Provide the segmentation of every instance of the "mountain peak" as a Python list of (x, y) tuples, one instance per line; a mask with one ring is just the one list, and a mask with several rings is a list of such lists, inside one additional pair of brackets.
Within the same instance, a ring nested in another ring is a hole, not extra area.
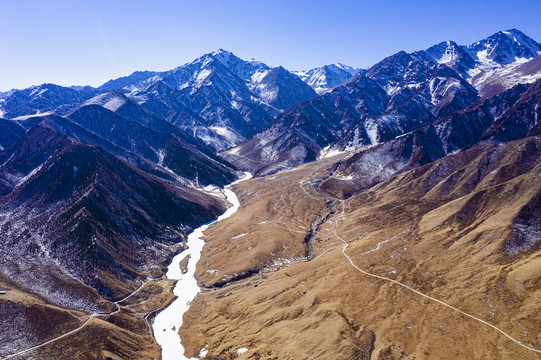
[(210, 53), (214, 55), (219, 54), (231, 54), (233, 53), (229, 51), (222, 48), (220, 48), (218, 49), (213, 51)]
[(315, 68), (309, 70), (297, 71), (293, 72), (302, 79), (306, 83), (312, 87), (319, 95), (321, 95), (329, 91), (333, 88), (350, 79), (353, 75), (357, 74), (360, 70), (340, 63), (330, 64)]
[(216, 50), (211, 52), (210, 55), (212, 57), (222, 61), (223, 62), (229, 62), (232, 57), (234, 58), (238, 58), (231, 52), (220, 48)]
[(511, 28), (513, 29), (503, 30), (505, 31), (499, 31), (501, 32), (508, 35), (516, 35), (527, 36), (524, 33), (519, 30), (515, 28)]
[(466, 49), (472, 57), (472, 58), (485, 64), (489, 67), (495, 67), (512, 63), (520, 59), (531, 59), (541, 54), (541, 45), (517, 29), (508, 29), (510, 30), (500, 31), (484, 39), (467, 46)]
[(218, 62), (240, 78), (245, 81), (250, 81), (253, 74), (259, 70), (265, 70), (270, 68), (262, 62), (253, 60), (254, 61), (247, 61), (238, 57), (231, 52), (220, 48), (197, 59), (192, 63), (203, 63), (203, 65), (211, 64), (214, 60)]
[(473, 67), (474, 65), (473, 61), (466, 51), (455, 42), (450, 40), (448, 40), (437, 44), (423, 51), (417, 53), (422, 55), (429, 60), (439, 63), (442, 63), (456, 70), (455, 63), (459, 61), (465, 62), (467, 66)]

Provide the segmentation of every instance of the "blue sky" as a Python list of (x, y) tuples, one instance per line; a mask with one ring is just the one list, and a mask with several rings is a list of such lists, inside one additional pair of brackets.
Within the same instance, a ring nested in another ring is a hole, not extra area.
[(381, 0), (377, 1), (347, 0), (322, 1), (318, 0), (128, 0), (0, 0), (0, 91), (48, 82), (64, 85), (98, 85), (112, 78), (127, 75), (136, 70), (169, 70), (218, 48), (224, 48), (245, 59), (255, 58), (273, 66), (282, 65), (289, 69), (298, 70), (339, 62), (358, 67), (367, 67), (400, 50), (412, 51), (426, 48), (443, 40), (454, 40), (461, 44), (469, 44), (500, 30), (517, 28), (537, 41), (541, 41), (541, 0), (506, 0), (457, 0), (451, 1)]

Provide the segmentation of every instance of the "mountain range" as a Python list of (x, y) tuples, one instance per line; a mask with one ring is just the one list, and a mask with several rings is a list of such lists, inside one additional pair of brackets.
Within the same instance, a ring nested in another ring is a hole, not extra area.
[[(234, 186), (242, 205), (236, 215), (210, 226), (195, 277), (205, 290), (193, 302), (180, 332), (188, 355), (208, 354), (207, 358), (348, 358), (372, 359), (481, 357), (489, 353), (498, 358), (528, 358), (539, 341), (537, 318), (540, 277), (537, 270), (540, 247), (539, 155), (541, 150), (541, 44), (514, 28), (465, 46), (449, 40), (410, 54), (401, 50), (364, 70), (337, 63), (303, 71), (293, 71), (242, 58), (220, 49), (166, 72), (142, 71), (109, 81), (99, 87), (44, 84), (0, 94), (0, 289), (9, 289), (0, 296), (0, 324), (11, 331), (0, 335), (0, 356), (11, 358), (149, 359), (161, 356), (150, 326), (153, 315), (171, 301), (173, 282), (163, 275), (172, 256), (185, 248), (188, 233), (216, 218), (229, 206), (221, 189), (249, 171), (255, 178)], [(488, 342), (467, 335), (471, 324), (437, 310), (441, 301), (472, 316), (474, 327)], [(438, 344), (438, 332), (463, 345), (446, 354)], [(428, 311), (411, 306), (412, 288), (426, 298)], [(523, 345), (505, 343), (494, 327)]]
[[(520, 82), (509, 79), (519, 75), (523, 83), (530, 83), (541, 77), (536, 70), (541, 52), (541, 46), (518, 30), (509, 30), (470, 45), (461, 47), (452, 42), (441, 43), (424, 51), (410, 53), (400, 52), (385, 59), (363, 72), (349, 79), (346, 83), (315, 99), (295, 106), (279, 116), (269, 127), (248, 141), (226, 152), (223, 156), (238, 167), (264, 175), (298, 165), (338, 151), (358, 149), (382, 143), (436, 122), (481, 100), (485, 92), (496, 95)], [(507, 70), (514, 75), (505, 76)]]

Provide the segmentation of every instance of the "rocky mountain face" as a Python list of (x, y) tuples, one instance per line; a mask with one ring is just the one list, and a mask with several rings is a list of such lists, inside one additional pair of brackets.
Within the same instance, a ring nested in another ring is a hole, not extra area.
[(423, 51), (416, 52), (418, 55), (425, 58), (430, 61), (445, 64), (465, 78), (469, 78), (470, 76), (468, 72), (476, 66), (476, 63), (467, 50), (453, 41), (446, 41), (435, 45)]
[(527, 61), (522, 60), (493, 70), (481, 72), (470, 79), (472, 84), (472, 85), (478, 89), (480, 97), (488, 98), (498, 94), (518, 84), (530, 84), (541, 78), (541, 56), (539, 56)]
[(479, 144), (486, 144), (490, 142), (506, 142), (523, 138), (535, 133), (537, 106), (541, 92), (539, 88), (541, 80), (531, 85), (519, 85), (491, 99), (480, 101), (458, 112), (454, 113), (420, 129), (357, 153), (337, 165), (334, 173), (337, 179), (348, 178), (350, 182), (336, 181), (342, 185), (330, 187), (339, 189), (343, 196), (369, 188), (401, 172), (427, 164)]
[[(194, 228), (217, 217), (226, 207), (219, 198), (153, 175), (129, 164), (97, 145), (88, 145), (58, 132), (54, 128), (67, 128), (75, 125), (66, 119), (50, 117), (28, 131), (0, 153), (0, 242), (0, 282), (14, 297), (0, 299), (0, 311), (15, 307), (25, 312), (44, 303), (56, 308), (61, 317), (51, 318), (49, 326), (69, 327), (73, 319), (69, 312), (74, 311), (92, 314), (113, 312), (117, 306), (113, 302), (138, 288), (143, 282), (162, 274), (164, 265), (171, 253), (180, 250), (187, 234)], [(0, 351), (5, 356), (47, 340), (54, 334), (35, 323), (40, 319), (31, 317), (27, 322), (17, 321), (9, 326), (13, 328), (10, 338), (0, 340)], [(120, 325), (125, 332), (130, 326)], [(40, 300), (28, 300), (37, 296)], [(27, 294), (19, 298), (16, 294)]]
[(269, 124), (279, 113), (296, 104), (316, 97), (317, 93), (297, 76), (282, 67), (272, 68), (258, 61), (245, 61), (224, 50), (217, 50), (170, 71), (162, 72), (143, 71), (110, 81), (95, 89), (90, 87), (74, 87), (68, 88), (50, 84), (46, 84), (8, 93), (0, 101), (0, 115), (10, 118), (53, 112), (59, 115), (66, 115), (94, 96), (111, 92), (121, 92), (154, 115), (168, 121), (206, 143), (215, 151), (221, 151), (238, 144)]
[(223, 155), (227, 160), (242, 168), (250, 169), (256, 173), (274, 172), (299, 165), (305, 162), (315, 160), (322, 148), (337, 140), (344, 131), (361, 120), (361, 114), (375, 115), (383, 113), (390, 97), (379, 85), (369, 78), (363, 77), (346, 87), (340, 87), (312, 101), (300, 104), (288, 110), (266, 129), (238, 147), (227, 151)]
[[(165, 173), (167, 178), (173, 176), (181, 182), (204, 186), (212, 184), (223, 186), (236, 178), (235, 172), (231, 165), (219, 158), (202, 143), (171, 124), (149, 113), (144, 109), (123, 96), (118, 94), (110, 94), (107, 98), (107, 104), (117, 101), (115, 106), (108, 105), (114, 112), (95, 103), (101, 99), (95, 99), (88, 104), (67, 115), (68, 119), (94, 134), (150, 163), (145, 169), (155, 173)], [(138, 164), (142, 161), (135, 160), (134, 164)]]
[(476, 90), (455, 72), (446, 66), (418, 58), (404, 52), (400, 52), (375, 65), (366, 72), (353, 78), (346, 84), (314, 100), (295, 106), (279, 117), (270, 127), (238, 147), (224, 152), (224, 157), (239, 167), (249, 169), (255, 173), (266, 174), (314, 160), (322, 153), (329, 153), (369, 146), (384, 142), (420, 128), (473, 103), (477, 100)]
[(365, 70), (355, 68), (339, 63), (337, 64), (332, 64), (308, 70), (293, 72), (297, 75), (320, 95), (321, 95), (346, 81), (356, 74), (364, 72)]
[(419, 56), (449, 66), (467, 80), (477, 89), (482, 97), (489, 97), (495, 95), (520, 83), (531, 83), (540, 77), (538, 69), (539, 57), (541, 53), (541, 45), (518, 30), (512, 29), (505, 31), (501, 31), (487, 38), (466, 46), (460, 46), (452, 41), (443, 42), (423, 51), (415, 52)]
[(533, 135), (538, 135), (541, 129), (541, 125), (539, 121), (541, 113), (541, 80), (538, 80), (532, 84), (512, 107), (495, 121), (483, 136), (483, 138), (494, 142), (506, 142), (519, 139)]
[[(75, 307), (80, 300), (69, 300), (73, 295), (54, 295), (56, 273), (65, 274), (67, 282), (78, 281), (90, 287), (108, 299), (119, 297), (136, 280), (142, 276), (141, 270), (164, 261), (167, 254), (165, 250), (181, 241), (186, 230), (213, 217), (223, 209), (223, 205), (209, 196), (178, 186), (172, 186), (133, 167), (99, 148), (84, 144), (56, 132), (44, 124), (33, 128), (1, 155), (2, 230), (4, 236), (2, 273), (15, 283), (24, 283), (31, 289), (50, 287), (51, 301), (59, 301), (66, 305)], [(29, 260), (36, 257), (42, 260), (41, 265)], [(51, 261), (59, 266), (55, 268), (47, 267)], [(25, 272), (21, 272), (21, 267), (28, 267)]]
[[(98, 146), (118, 156), (143, 170), (168, 180), (173, 180), (192, 187), (200, 187), (210, 185), (224, 186), (234, 180), (237, 176), (233, 167), (217, 156), (201, 142), (193, 138), (168, 122), (154, 116), (121, 94), (105, 94), (92, 99), (76, 110), (63, 117), (55, 115), (33, 116), (16, 122), (30, 129), (41, 122), (61, 133), (85, 143)], [(117, 112), (114, 112), (97, 104), (101, 102)]]
[(4, 119), (0, 119), (0, 151), (4, 150), (7, 147), (13, 143), (14, 141), (25, 133), (25, 129), (21, 125), (14, 121)]
[[(538, 67), (541, 51), (541, 45), (515, 29), (494, 34), (483, 40), (467, 46), (460, 46), (451, 41), (443, 42), (427, 49), (409, 54), (401, 52), (389, 57), (362, 73), (358, 74), (330, 92), (308, 102), (297, 105), (278, 117), (269, 127), (246, 142), (224, 153), (224, 157), (237, 166), (262, 175), (269, 174), (342, 151), (367, 147), (382, 143), (439, 121), (473, 104), (479, 99), (497, 95), (518, 84), (532, 83), (541, 76)], [(355, 91), (360, 87), (366, 87), (366, 92)], [(367, 98), (363, 95), (367, 92), (371, 95)], [(373, 101), (378, 96), (382, 101)]]

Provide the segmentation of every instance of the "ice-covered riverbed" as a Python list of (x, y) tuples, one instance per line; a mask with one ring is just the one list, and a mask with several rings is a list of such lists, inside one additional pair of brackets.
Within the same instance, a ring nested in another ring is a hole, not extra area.
[[(161, 311), (156, 317), (153, 323), (153, 329), (156, 339), (162, 350), (162, 360), (181, 360), (188, 359), (184, 354), (184, 350), (178, 333), (183, 321), (183, 314), (189, 309), (190, 303), (195, 297), (200, 290), (194, 276), (197, 262), (199, 261), (204, 244), (203, 233), (211, 224), (229, 217), (237, 211), (240, 204), (234, 192), (230, 190), (230, 186), (227, 186), (223, 191), (227, 199), (232, 205), (227, 211), (214, 221), (198, 228), (189, 235), (187, 241), (188, 249), (175, 256), (168, 268), (166, 275), (169, 279), (174, 279), (178, 281), (174, 289), (174, 293), (177, 297), (169, 306)], [(183, 275), (179, 263), (188, 256), (190, 256), (187, 267), (187, 272)], [(237, 182), (249, 179), (251, 175), (247, 173), (243, 179), (237, 181)]]

